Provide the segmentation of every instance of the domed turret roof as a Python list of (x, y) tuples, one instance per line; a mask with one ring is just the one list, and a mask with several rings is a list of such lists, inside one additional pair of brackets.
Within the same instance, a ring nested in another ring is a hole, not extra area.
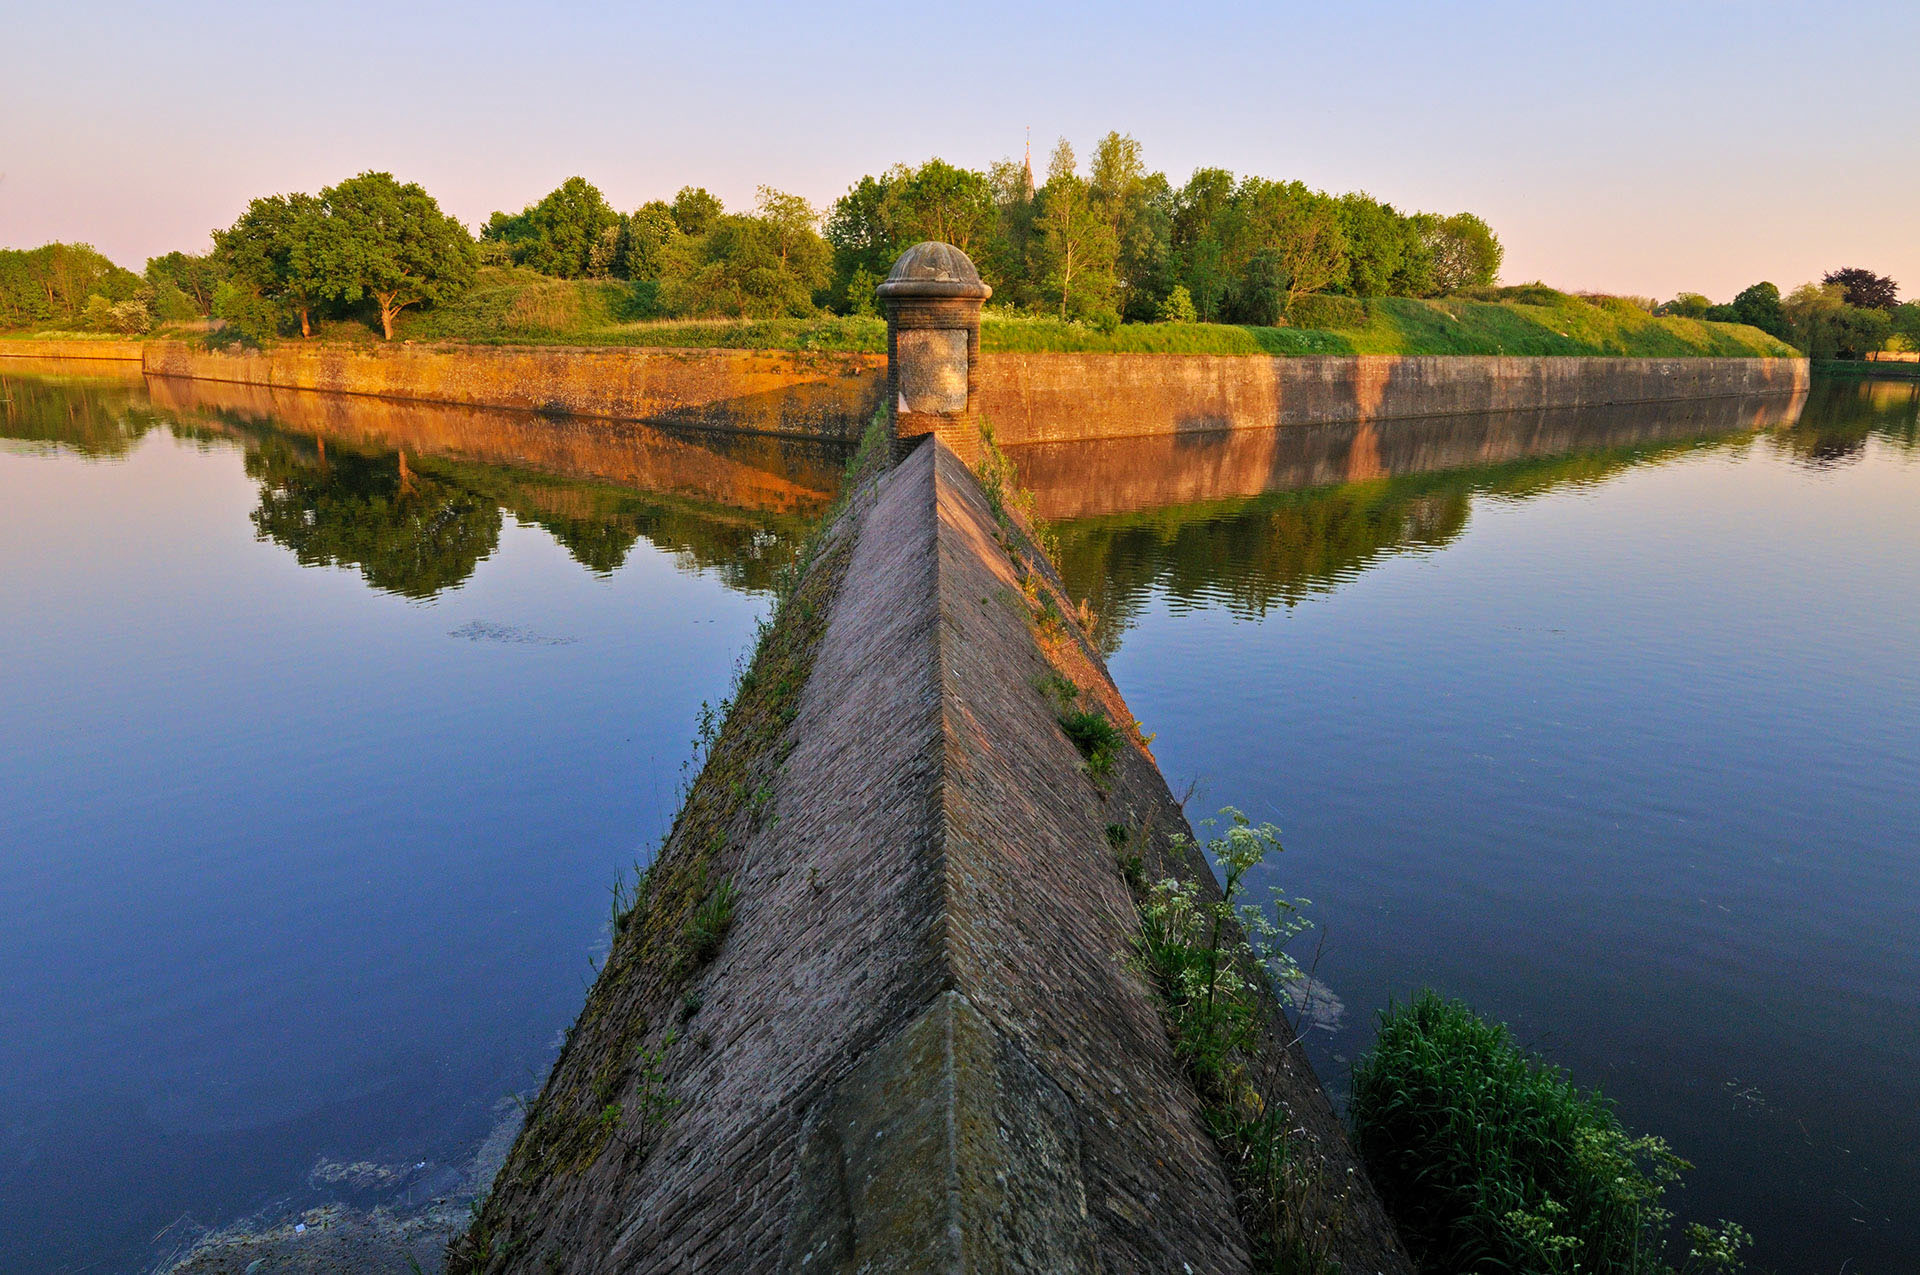
[(877, 290), (878, 296), (963, 297), (985, 299), (991, 295), (991, 288), (982, 282), (974, 264), (966, 254), (956, 247), (942, 242), (927, 241), (917, 244), (905, 251), (894, 264), (887, 279)]

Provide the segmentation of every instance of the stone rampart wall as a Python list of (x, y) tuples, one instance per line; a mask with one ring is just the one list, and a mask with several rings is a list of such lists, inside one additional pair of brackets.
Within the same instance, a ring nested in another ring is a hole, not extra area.
[[(114, 361), (140, 363), (146, 344), (138, 340), (76, 338), (11, 338), (0, 340), (0, 360), (22, 359), (48, 359)], [(7, 362), (0, 361), (0, 370), (7, 370)]]
[(1002, 446), (1472, 414), (1787, 393), (1806, 389), (1810, 372), (1804, 359), (1323, 356), (1291, 357), (999, 353), (985, 356), (978, 405)]
[(284, 389), (310, 390), (642, 421), (651, 423), (813, 438), (858, 438), (880, 403), (885, 379), (884, 356), (720, 349), (385, 346), (285, 342), (263, 352), (220, 353), (183, 342), (159, 341), (146, 346), (147, 373)]
[[(980, 358), (975, 406), (1003, 446), (1585, 407), (1793, 393), (1807, 388), (1810, 365), (1802, 359), (1323, 356), (1291, 357), (1127, 354), (987, 353)], [(361, 345), (285, 342), (263, 352), (219, 352), (181, 341), (150, 341), (143, 346), (146, 373), (280, 389), (312, 390), (818, 439), (857, 440), (886, 395), (886, 360), (878, 354), (709, 349)], [(124, 360), (142, 357), (136, 341), (0, 341), (0, 356)]]

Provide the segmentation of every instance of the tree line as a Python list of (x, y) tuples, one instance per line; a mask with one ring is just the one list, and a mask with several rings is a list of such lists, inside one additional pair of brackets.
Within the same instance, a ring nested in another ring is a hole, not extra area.
[(205, 255), (174, 253), (150, 261), (144, 277), (121, 269), (85, 245), (58, 245), (0, 256), (0, 324), (16, 327), (50, 323), (135, 332), (165, 320), (208, 317), (250, 334), (312, 330), (316, 317), (361, 312), (390, 339), (401, 312), (456, 297), (483, 267), (514, 267), (554, 278), (623, 280), (633, 285), (635, 313), (672, 317), (772, 317), (872, 313), (873, 291), (900, 252), (924, 238), (951, 241), (975, 258), (1001, 307), (1104, 325), (1172, 319), (1265, 324), (1285, 323), (1299, 297), (1316, 294), (1432, 296), (1494, 281), (1502, 252), (1493, 230), (1474, 214), (1406, 214), (1365, 194), (1330, 195), (1293, 183), (1202, 168), (1181, 186), (1146, 168), (1137, 140), (1112, 132), (1099, 141), (1084, 174), (1065, 139), (1057, 145), (1041, 182), (1025, 162), (1002, 161), (982, 173), (936, 159), (863, 177), (824, 211), (799, 196), (763, 186), (751, 210), (733, 212), (699, 186), (621, 213), (590, 182), (576, 176), (518, 213), (495, 212), (474, 237), (418, 186), (370, 171), (318, 192), (256, 198)]
[(1762, 281), (1741, 291), (1729, 303), (1715, 304), (1702, 294), (1686, 292), (1655, 308), (1656, 314), (1748, 324), (1787, 342), (1816, 359), (1857, 359), (1883, 348), (1897, 335), (1909, 349), (1920, 350), (1920, 302), (1900, 303), (1898, 282), (1863, 267), (1845, 267), (1826, 273), (1818, 283), (1806, 282), (1784, 296), (1776, 284)]
[[(84, 245), (53, 244), (27, 251), (0, 251), (0, 327), (56, 325), (133, 333), (167, 320), (214, 319), (239, 335), (312, 334), (317, 318), (359, 315), (391, 340), (406, 309), (452, 301), (477, 281), (604, 280), (627, 284), (625, 313), (640, 316), (769, 318), (874, 312), (874, 289), (903, 250), (924, 239), (948, 241), (970, 254), (993, 289), (995, 307), (1108, 327), (1124, 322), (1193, 321), (1314, 327), (1334, 297), (1443, 296), (1494, 282), (1503, 256), (1498, 235), (1474, 213), (1407, 213), (1364, 193), (1333, 195), (1291, 182), (1203, 167), (1179, 185), (1146, 167), (1139, 142), (1116, 131), (1099, 140), (1084, 170), (1064, 138), (1055, 146), (1041, 181), (1027, 163), (1007, 159), (978, 172), (935, 159), (864, 176), (823, 211), (800, 196), (761, 186), (751, 210), (733, 212), (699, 186), (621, 213), (587, 180), (575, 176), (517, 213), (495, 211), (475, 237), (418, 185), (369, 171), (317, 192), (257, 197), (204, 255), (176, 252), (152, 259), (138, 276)], [(1773, 283), (1755, 284), (1721, 306), (1686, 292), (1655, 312), (1750, 324), (1823, 357), (1857, 355), (1903, 333), (1920, 349), (1920, 307), (1897, 305), (1897, 284), (1863, 269), (1843, 269), (1784, 297)]]
[(1202, 168), (1181, 187), (1145, 167), (1138, 141), (1114, 132), (1100, 140), (1084, 174), (1064, 138), (1055, 148), (1043, 183), (1037, 184), (1028, 164), (1005, 160), (982, 173), (936, 159), (863, 177), (822, 213), (798, 196), (763, 187), (751, 213), (727, 214), (718, 198), (695, 186), (622, 215), (589, 183), (577, 176), (518, 214), (496, 212), (481, 232), (483, 258), (565, 278), (620, 278), (652, 286), (663, 314), (768, 317), (818, 312), (872, 313), (874, 288), (906, 247), (929, 238), (954, 244), (975, 260), (1000, 306), (1103, 324), (1177, 319), (1269, 324), (1283, 322), (1294, 299), (1305, 294), (1434, 296), (1494, 281), (1502, 257), (1498, 238), (1473, 214), (1404, 214), (1366, 194), (1328, 195), (1303, 185)]

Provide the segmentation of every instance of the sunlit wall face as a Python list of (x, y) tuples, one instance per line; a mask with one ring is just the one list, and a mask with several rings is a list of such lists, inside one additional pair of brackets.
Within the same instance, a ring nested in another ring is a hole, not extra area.
[(1140, 138), (1149, 164), (1179, 179), (1203, 164), (1371, 193), (1402, 207), (1482, 213), (1507, 242), (1506, 279), (1664, 296), (1691, 289), (1721, 300), (1761, 277), (1787, 288), (1840, 265), (1860, 264), (1920, 287), (1920, 146), (1909, 52), (1920, 39), (1920, 7), (1893, 2), (1834, 9), (1798, 4), (1428, 6), (1404, 2), (1333, 6), (1232, 4), (1058, 8), (981, 3), (956, 25), (947, 10), (846, 4), (827, 11), (769, 4), (501, 6), (15, 5), (7, 15), (0, 89), (0, 245), (86, 239), (127, 265), (172, 248), (198, 249), (255, 194), (319, 187), (368, 167), (420, 181), (472, 226), (497, 208), (517, 209), (576, 172), (594, 180), (622, 208), (698, 183), (743, 208), (763, 183), (828, 203), (862, 174), (934, 154), (976, 168), (1020, 152), (1028, 125), (1041, 156), (1064, 134), (1085, 154), (1109, 128)]

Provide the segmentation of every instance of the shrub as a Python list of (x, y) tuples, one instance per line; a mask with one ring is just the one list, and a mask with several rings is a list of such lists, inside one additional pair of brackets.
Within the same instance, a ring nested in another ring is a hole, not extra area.
[[(1416, 1260), (1426, 1269), (1451, 1271), (1582, 1272), (1670, 1275), (1665, 1252), (1672, 1215), (1661, 1206), (1663, 1192), (1689, 1166), (1656, 1137), (1629, 1138), (1605, 1098), (1576, 1089), (1561, 1072), (1517, 1047), (1505, 1027), (1482, 1020), (1463, 1004), (1428, 992), (1382, 1013), (1375, 1047), (1355, 1069), (1350, 1109), (1355, 1145)], [(1745, 1232), (1725, 1221), (1718, 1231), (1690, 1225), (1681, 1271), (1736, 1271)]]
[(1553, 306), (1564, 304), (1571, 299), (1570, 295), (1539, 282), (1502, 287), (1492, 286), (1474, 287), (1462, 289), (1455, 295), (1472, 300), (1528, 305)]
[(113, 303), (108, 314), (108, 324), (112, 331), (128, 335), (142, 334), (153, 326), (153, 318), (145, 300), (137, 297)]
[(1353, 297), (1319, 294), (1304, 294), (1294, 297), (1287, 309), (1287, 321), (1290, 326), (1305, 329), (1328, 331), (1361, 329), (1366, 326), (1369, 316), (1365, 303)]
[(1182, 284), (1176, 284), (1158, 306), (1157, 317), (1160, 322), (1183, 323), (1192, 323), (1197, 321), (1197, 315), (1189, 288)]

